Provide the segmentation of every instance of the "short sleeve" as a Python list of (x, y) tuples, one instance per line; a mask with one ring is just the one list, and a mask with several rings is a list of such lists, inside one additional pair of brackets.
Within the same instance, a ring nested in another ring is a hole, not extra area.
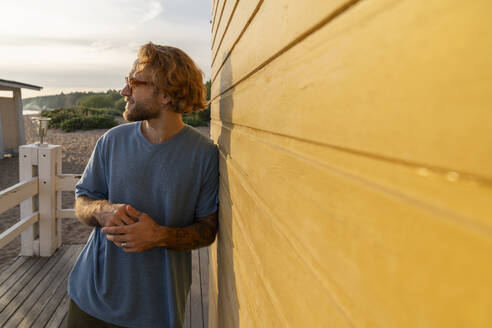
[(105, 175), (104, 148), (104, 136), (101, 136), (98, 140), (92, 154), (81, 178), (75, 187), (75, 197), (86, 196), (91, 198), (100, 200), (104, 199), (108, 199), (108, 188)]
[(206, 169), (204, 177), (203, 177), (199, 195), (197, 205), (195, 209), (195, 216), (196, 218), (208, 216), (218, 211), (218, 199), (219, 177), (219, 167), (218, 148), (214, 145), (213, 149), (211, 152), (212, 154)]

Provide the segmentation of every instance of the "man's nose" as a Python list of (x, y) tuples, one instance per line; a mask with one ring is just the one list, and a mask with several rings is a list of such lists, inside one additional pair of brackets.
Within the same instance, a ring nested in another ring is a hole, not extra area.
[(132, 94), (131, 89), (127, 84), (126, 84), (124, 88), (120, 91), (120, 95), (125, 96), (130, 96)]

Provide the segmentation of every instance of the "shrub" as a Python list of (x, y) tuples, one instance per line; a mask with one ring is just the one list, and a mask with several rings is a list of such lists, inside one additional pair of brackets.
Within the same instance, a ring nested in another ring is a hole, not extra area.
[(98, 114), (94, 115), (88, 115), (90, 116), (81, 115), (71, 118), (65, 121), (60, 124), (60, 128), (67, 132), (71, 132), (77, 130), (105, 129), (113, 127), (118, 124), (111, 115), (104, 114)]
[(125, 102), (124, 98), (120, 98), (115, 104), (114, 108), (122, 113), (125, 111), (126, 104), (126, 100)]
[(114, 104), (115, 103), (118, 101), (118, 100), (123, 98), (118, 91), (114, 90), (109, 90), (106, 92), (106, 96), (112, 100)]
[(42, 116), (51, 118), (49, 128), (60, 128), (67, 132), (78, 130), (84, 130), (97, 129), (110, 128), (118, 124), (111, 115), (120, 115), (120, 113), (113, 109), (81, 107), (77, 107), (73, 108), (61, 108), (50, 111), (41, 111)]
[(123, 115), (121, 114), (123, 113), (116, 109), (108, 109), (105, 113), (114, 117), (119, 116)]
[(201, 111), (198, 113), (198, 117), (203, 121), (207, 121), (206, 122), (210, 121), (210, 104), (209, 107), (205, 110)]
[(79, 106), (93, 108), (109, 108), (113, 107), (114, 102), (109, 95), (92, 95), (80, 101)]
[(58, 108), (60, 109), (52, 110), (53, 111), (44, 110), (41, 112), (41, 116), (52, 118), (49, 124), (50, 129), (51, 128), (60, 128), (60, 124), (65, 121), (78, 116), (82, 115), (82, 110), (78, 110), (73, 108)]
[(183, 122), (189, 125), (194, 127), (197, 126), (208, 126), (208, 121), (202, 120), (199, 116), (198, 114), (194, 113), (192, 114), (183, 115)]
[(120, 116), (121, 114), (122, 113), (112, 108), (83, 108), (84, 113), (86, 116), (90, 114), (91, 115), (100, 115), (104, 114), (114, 116)]

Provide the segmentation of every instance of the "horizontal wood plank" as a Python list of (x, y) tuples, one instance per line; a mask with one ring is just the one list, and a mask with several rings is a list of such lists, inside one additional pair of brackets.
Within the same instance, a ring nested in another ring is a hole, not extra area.
[(28, 180), (20, 182), (10, 187), (0, 191), (0, 213), (1, 213), (19, 204), (26, 199), (31, 197), (38, 193), (38, 179), (39, 178), (35, 177)]
[(60, 279), (60, 283), (58, 284), (56, 288), (53, 288), (55, 291), (51, 296), (49, 300), (45, 303), (42, 311), (36, 319), (33, 324), (36, 327), (45, 327), (50, 319), (56, 311), (61, 304), (63, 300), (67, 294), (68, 274), (65, 274), (64, 279)]
[[(321, 177), (335, 174), (368, 186), (375, 191), (383, 193), (414, 206), (427, 209), (447, 218), (464, 229), (470, 229), (486, 236), (492, 236), (492, 221), (489, 214), (492, 210), (492, 189), (489, 184), (464, 176), (455, 175), (451, 172), (426, 168), (345, 151), (340, 149), (250, 128), (212, 121), (211, 132), (219, 141), (222, 152), (234, 154), (231, 159), (235, 164), (238, 170), (247, 176), (254, 189), (266, 193), (264, 180), (271, 178), (272, 171), (279, 175), (289, 176), (297, 179), (284, 181), (283, 184), (293, 184), (292, 189), (286, 189), (284, 185), (280, 185), (277, 192), (273, 193), (277, 197), (281, 196), (286, 207), (298, 208), (295, 202), (291, 202), (289, 192), (294, 192), (297, 184), (302, 181), (308, 184), (298, 187), (309, 189), (309, 198), (314, 199), (325, 207), (324, 200), (329, 189), (323, 187), (322, 182), (329, 184), (330, 180), (317, 180), (317, 176)], [(313, 180), (297, 180), (301, 177), (314, 176)], [(318, 175), (310, 174), (302, 172), (317, 172)], [(270, 199), (276, 203), (279, 199)], [(285, 215), (292, 212), (284, 211)]]
[[(37, 273), (25, 284), (21, 281), (17, 282), (21, 285), (20, 291), (11, 299), (6, 307), (0, 313), (0, 326), (17, 326), (18, 322), (16, 322), (13, 314), (17, 311), (25, 314), (29, 310), (29, 306), (33, 302), (28, 298), (32, 298), (32, 294), (35, 289), (38, 288), (42, 281), (59, 260), (61, 256), (58, 256), (42, 259), (47, 261)], [(59, 252), (64, 253), (67, 248), (62, 248)], [(8, 319), (8, 325), (6, 323)]]
[[(279, 136), (275, 143), (265, 134), (239, 127), (227, 129), (214, 123), (211, 134), (217, 136), (223, 150), (221, 162), (221, 237), (223, 241), (222, 258), (235, 260), (233, 265), (221, 260), (218, 267), (232, 268), (235, 275), (243, 270), (244, 278), (235, 288), (245, 288), (246, 282), (256, 288), (243, 294), (242, 302), (264, 299), (282, 300), (277, 311), (270, 310), (264, 317), (278, 317), (278, 311), (286, 316), (286, 322), (293, 323), (302, 318), (307, 326), (332, 322), (337, 318), (349, 326), (381, 325), (413, 327), (423, 320), (431, 327), (436, 324), (486, 326), (491, 322), (479, 314), (487, 307), (492, 306), (492, 299), (485, 291), (491, 288), (492, 267), (487, 260), (492, 249), (492, 237), (489, 218), (490, 208), (490, 188), (473, 182), (453, 182), (430, 172), (426, 175), (412, 168), (305, 143), (301, 146), (289, 138)], [(480, 300), (468, 305), (461, 301), (471, 294)], [(465, 203), (478, 197), (478, 211)], [(255, 286), (265, 280), (267, 295)], [(301, 314), (309, 311), (312, 324)], [(230, 226), (226, 218), (230, 215), (233, 219)], [(232, 273), (227, 270), (224, 276), (229, 277)], [(450, 307), (454, 309), (452, 316), (448, 311)], [(460, 204), (454, 206), (452, 198)], [(425, 294), (425, 304), (420, 301)], [(230, 206), (232, 214), (226, 212)]]
[(67, 328), (68, 322), (67, 324), (68, 320), (68, 314), (65, 314), (65, 318), (64, 316), (63, 320), (60, 325), (59, 328)]
[(214, 17), (214, 19), (212, 23), (212, 47), (216, 40), (213, 36), (214, 34), (215, 36), (215, 32), (220, 24), (221, 23), (223, 11), (226, 1), (235, 1), (233, 0), (218, 0), (217, 3), (217, 11)]
[(69, 305), (70, 299), (67, 293), (66, 293), (62, 300), (52, 315), (49, 321), (47, 322), (46, 327), (51, 327), (56, 328), (61, 327), (63, 321), (67, 315), (67, 313), (69, 309)]
[(65, 218), (77, 219), (76, 215), (75, 214), (75, 210), (73, 209), (57, 209), (56, 212), (56, 217), (60, 219)]
[(75, 190), (75, 186), (81, 178), (82, 174), (62, 174), (56, 176), (56, 190), (59, 191), (73, 191)]
[(31, 267), (39, 261), (39, 257), (32, 257), (34, 258), (30, 258), (21, 266), (8, 278), (0, 285), (0, 297), (1, 297), (19, 280), (26, 274)]
[[(215, 55), (223, 40), (223, 38), (228, 31), (229, 27), (238, 5), (240, 1), (238, 0), (227, 0), (223, 12), (221, 22), (217, 29), (213, 35), (213, 39), (214, 41), (212, 45), (212, 65), (215, 58), (214, 55)], [(255, 2), (253, 1), (245, 1), (248, 2)]]
[[(244, 320), (253, 320), (248, 326), (261, 326), (263, 322), (267, 327), (302, 326), (322, 326), (351, 327), (351, 322), (340, 309), (338, 301), (334, 299), (330, 290), (325, 287), (313, 273), (297, 249), (292, 248), (291, 243), (296, 242), (297, 235), (289, 235), (290, 240), (284, 236), (278, 226), (273, 224), (273, 220), (279, 220), (258, 199), (254, 191), (244, 186), (244, 177), (240, 179), (241, 172), (235, 170), (222, 159), (221, 166), (221, 178), (227, 175), (227, 182), (222, 179), (219, 198), (222, 213), (220, 228), (221, 237), (225, 239), (229, 238), (235, 240), (231, 248), (231, 243), (223, 242), (218, 245), (221, 256), (218, 265), (219, 272), (223, 271), (221, 276), (226, 277), (225, 282), (219, 283), (222, 305), (218, 310), (226, 313), (227, 320), (225, 326), (235, 327), (237, 323), (243, 324)], [(303, 219), (307, 225), (307, 218), (299, 218), (293, 212), (290, 217), (294, 223)], [(318, 238), (318, 235), (310, 235), (311, 239)], [(316, 240), (316, 243), (323, 243), (323, 240)], [(316, 254), (323, 251), (316, 248)], [(308, 317), (301, 314), (310, 313)]]
[[(9, 278), (3, 279), (4, 283), (0, 285), (0, 326), (13, 327), (64, 327), (66, 323), (66, 316), (69, 300), (66, 291), (66, 287), (68, 276), (78, 255), (82, 249), (84, 245), (64, 245), (49, 258), (30, 257), (20, 257), (21, 261), (16, 261), (15, 270), (9, 274)], [(200, 265), (208, 265), (204, 259), (200, 264), (198, 249), (193, 259), (193, 266), (196, 272), (194, 279), (196, 287), (192, 289), (194, 294), (190, 293), (187, 305), (187, 318), (185, 322), (185, 327), (208, 327), (201, 317), (195, 320), (190, 320), (191, 313), (190, 308), (196, 309), (196, 315), (202, 316), (204, 303), (208, 303), (208, 299), (201, 299), (203, 286), (201, 286), (202, 279)], [(191, 300), (198, 301), (195, 305)], [(0, 277), (5, 278), (3, 273)]]
[[(441, 1), (430, 2), (425, 6), (413, 1), (394, 2), (382, 0), (360, 3), (318, 30), (212, 103), (212, 118), (219, 120), (342, 149), (348, 152), (360, 153), (431, 170), (440, 170), (454, 175), (467, 176), (490, 184), (492, 180), (491, 149), (492, 131), (488, 125), (492, 114), (488, 86), (492, 84), (492, 57), (487, 54), (492, 45), (492, 39), (479, 31), (489, 30), (491, 22), (486, 15), (492, 8), (492, 2), (481, 0), (477, 2)], [(214, 88), (224, 89), (240, 79), (248, 70), (240, 67), (252, 62), (248, 57), (251, 52), (237, 51), (239, 58), (231, 60), (228, 72), (214, 83)], [(409, 53), (416, 53), (411, 59)]]
[(35, 212), (23, 218), (18, 222), (0, 234), (0, 248), (2, 248), (14, 239), (19, 235), (25, 230), (34, 224), (34, 223), (39, 221), (39, 213)]
[(219, 37), (220, 42), (215, 43), (212, 49), (212, 60), (211, 71), (213, 84), (218, 74), (218, 73), (225, 62), (227, 58), (234, 49), (236, 45), (240, 40), (243, 34), (248, 28), (249, 23), (253, 20), (257, 12), (261, 7), (263, 0), (258, 0), (254, 1), (238, 1), (234, 12), (230, 18), (229, 26), (226, 33)]
[[(213, 55), (212, 76), (213, 85), (212, 90), (212, 98), (246, 75), (251, 71), (261, 65), (295, 40), (322, 21), (344, 11), (348, 5), (357, 1), (341, 0), (320, 1), (316, 0), (294, 1), (285, 0), (269, 1), (254, 0), (256, 1), (239, 1), (238, 7), (236, 11), (238, 15), (234, 17), (220, 48), (214, 47)], [(223, 80), (232, 73), (233, 79)], [(254, 51), (250, 50), (254, 47)]]
[(211, 17), (211, 33), (214, 29), (214, 25), (217, 23), (216, 21), (217, 5), (219, 1), (220, 0), (212, 0), (212, 4)]
[(5, 309), (18, 294), (22, 291), (26, 284), (28, 284), (33, 278), (44, 266), (48, 262), (48, 258), (40, 258), (24, 273), (20, 279), (16, 280), (14, 284), (0, 297), (0, 315), (2, 319), (4, 316), (8, 317), (10, 313), (6, 313)]
[[(45, 276), (37, 288), (33, 289), (31, 295), (26, 301), (22, 311), (17, 311), (15, 315), (11, 318), (9, 322), (18, 323), (19, 327), (28, 327), (32, 326), (43, 312), (47, 312), (45, 308), (50, 302), (53, 297), (56, 297), (57, 291), (59, 294), (60, 285), (66, 291), (66, 279), (73, 266), (74, 262), (81, 250), (83, 245), (64, 245), (64, 247), (68, 249), (64, 252), (57, 251), (53, 256), (58, 257), (59, 260), (54, 267), (50, 270), (49, 274)], [(40, 324), (39, 327), (43, 327), (45, 326)]]
[(0, 285), (6, 280), (21, 266), (28, 260), (28, 257), (20, 256), (18, 256), (5, 270), (1, 272), (0, 277)]

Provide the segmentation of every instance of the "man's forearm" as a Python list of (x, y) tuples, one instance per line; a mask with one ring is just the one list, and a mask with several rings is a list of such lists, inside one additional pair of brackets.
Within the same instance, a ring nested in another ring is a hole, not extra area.
[(213, 243), (217, 232), (218, 222), (217, 215), (215, 214), (210, 216), (198, 219), (196, 223), (185, 227), (177, 228), (161, 226), (161, 232), (163, 237), (159, 245), (170, 249), (187, 251), (207, 246)]
[(103, 207), (108, 205), (111, 203), (106, 200), (96, 200), (86, 196), (80, 196), (76, 199), (75, 206), (75, 214), (78, 220), (83, 223), (91, 226), (95, 226), (100, 225), (96, 217), (97, 212), (102, 210)]

